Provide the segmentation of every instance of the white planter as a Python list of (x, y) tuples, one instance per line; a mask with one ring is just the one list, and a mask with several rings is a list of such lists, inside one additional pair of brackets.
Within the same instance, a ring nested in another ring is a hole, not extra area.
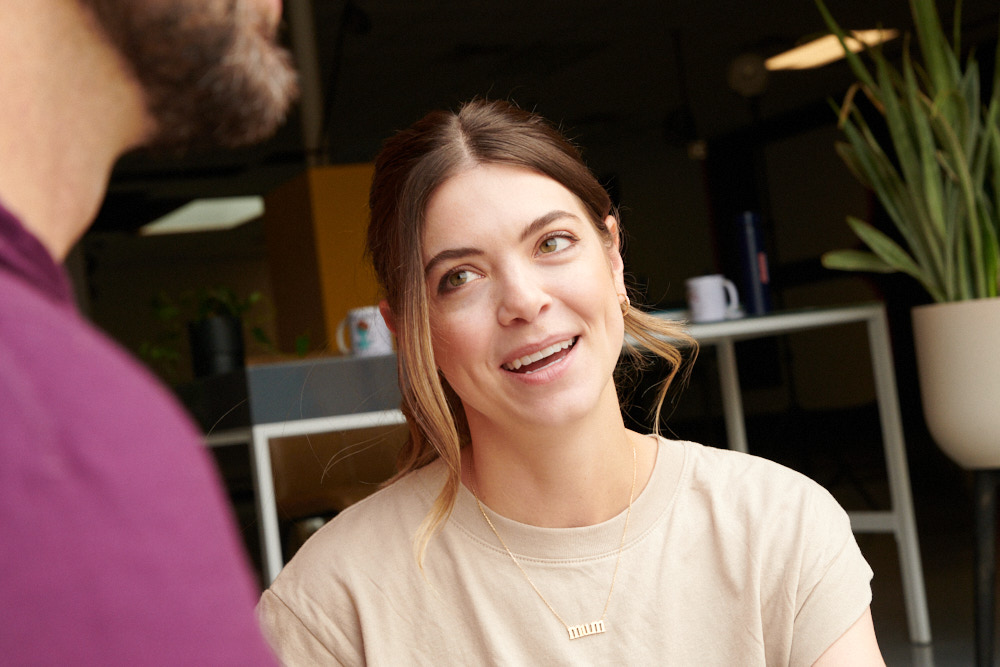
[(914, 337), (925, 421), (937, 445), (957, 464), (966, 469), (1000, 468), (1000, 342), (1000, 299), (976, 300), (920, 306), (912, 310)]

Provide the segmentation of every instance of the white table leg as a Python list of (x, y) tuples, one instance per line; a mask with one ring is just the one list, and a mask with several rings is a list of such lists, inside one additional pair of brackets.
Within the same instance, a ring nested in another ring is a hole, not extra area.
[(349, 414), (255, 425), (252, 429), (252, 453), (257, 515), (259, 528), (264, 578), (267, 584), (273, 581), (284, 565), (269, 444), (272, 437), (288, 437), (330, 432), (405, 424), (405, 418), (399, 409), (390, 409), (373, 412)]
[(256, 504), (264, 580), (266, 586), (271, 583), (283, 567), (283, 559), (272, 470), (270, 456), (268, 431), (266, 427), (256, 426), (252, 430), (253, 434), (252, 447), (254, 481), (256, 493)]
[(733, 339), (724, 339), (717, 342), (718, 365), (721, 393), (729, 449), (745, 453), (749, 451), (745, 425), (745, 420)]
[(913, 643), (922, 644), (931, 643), (931, 633), (907, 460), (890, 342), (885, 314), (883, 310), (879, 315), (868, 320), (868, 331), (874, 377), (893, 512), (897, 518), (895, 531), (902, 578), (910, 638)]

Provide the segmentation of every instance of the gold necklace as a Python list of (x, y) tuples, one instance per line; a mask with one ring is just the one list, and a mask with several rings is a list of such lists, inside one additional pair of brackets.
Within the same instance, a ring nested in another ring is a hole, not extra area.
[(606, 632), (605, 619), (614, 588), (628, 527), (634, 496), (637, 473), (637, 456), (634, 442), (632, 447), (633, 459), (633, 474), (629, 502), (609, 592), (601, 617), (598, 621), (571, 626), (565, 622), (539, 590), (498, 532), (486, 512), (478, 496), (474, 480), (474, 467), (473, 470), (472, 491), (480, 511), (492, 531), (506, 551), (508, 555), (521, 572), (539, 598), (566, 629), (570, 640)]

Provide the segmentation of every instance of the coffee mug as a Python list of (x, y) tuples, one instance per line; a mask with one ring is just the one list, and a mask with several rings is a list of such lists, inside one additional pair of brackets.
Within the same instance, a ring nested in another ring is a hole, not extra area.
[[(391, 334), (381, 314), (378, 306), (372, 305), (349, 310), (347, 315), (338, 325), (336, 333), (336, 342), (341, 353), (356, 356), (377, 356), (391, 354), (393, 351)], [(349, 346), (345, 339), (345, 330), (349, 331)]]
[(692, 322), (709, 322), (735, 318), (740, 316), (741, 312), (738, 293), (734, 283), (720, 274), (714, 274), (691, 278), (686, 281), (687, 297)]

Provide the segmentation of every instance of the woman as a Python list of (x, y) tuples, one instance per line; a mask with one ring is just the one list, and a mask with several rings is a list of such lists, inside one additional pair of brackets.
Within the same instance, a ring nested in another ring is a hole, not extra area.
[(754, 457), (626, 430), (613, 377), (627, 334), (666, 361), (672, 370), (660, 398), (682, 359), (667, 339), (686, 340), (676, 326), (637, 311), (626, 296), (618, 221), (607, 194), (584, 165), (576, 149), (542, 119), (501, 102), (474, 101), (455, 113), (435, 112), (387, 142), (377, 160), (370, 202), (369, 250), (385, 295), (382, 314), (398, 336), (400, 386), (411, 435), (393, 484), (342, 513), (303, 547), (260, 600), (259, 615), (281, 659), (288, 664), (659, 664), (734, 665), (882, 664), (869, 613), (871, 571), (857, 549), (846, 515), (824, 490), (796, 473)]

